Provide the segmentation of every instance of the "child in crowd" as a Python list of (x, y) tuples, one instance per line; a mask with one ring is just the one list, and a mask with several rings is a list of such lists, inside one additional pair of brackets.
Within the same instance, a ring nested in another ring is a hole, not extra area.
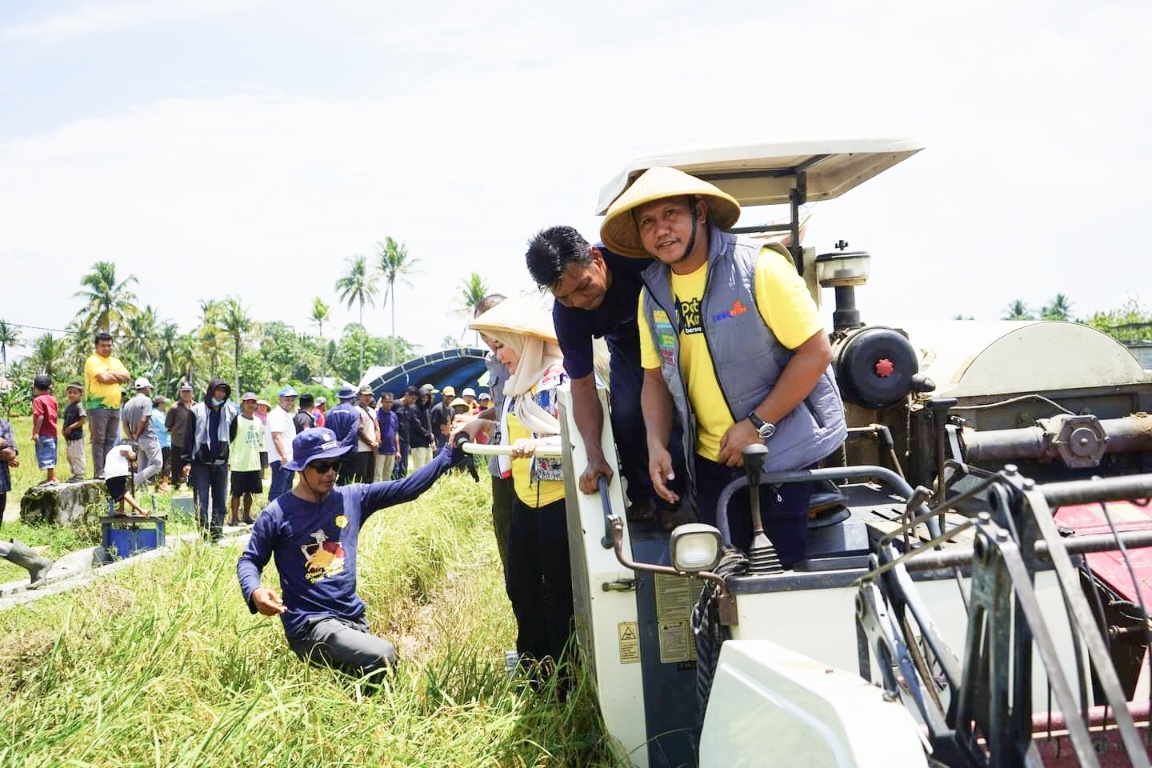
[(48, 374), (39, 374), (34, 378), (33, 385), (35, 395), (32, 406), (33, 422), (33, 436), (35, 443), (35, 451), (39, 468), (46, 471), (46, 479), (39, 485), (53, 485), (57, 482), (55, 469), (58, 451), (58, 402), (51, 393), (52, 380)]
[(72, 476), (70, 481), (79, 481), (84, 479), (86, 472), (86, 462), (85, 447), (83, 439), (83, 426), (87, 419), (87, 412), (82, 401), (82, 395), (83, 389), (81, 384), (73, 382), (67, 385), (66, 394), (69, 403), (64, 412), (64, 425), (61, 430), (66, 442), (66, 456)]
[(113, 447), (108, 453), (105, 462), (104, 480), (108, 491), (113, 500), (118, 503), (117, 515), (124, 515), (124, 502), (128, 503), (138, 515), (148, 516), (148, 512), (140, 506), (128, 488), (128, 483), (131, 476), (135, 472), (137, 455), (130, 445), (122, 444)]

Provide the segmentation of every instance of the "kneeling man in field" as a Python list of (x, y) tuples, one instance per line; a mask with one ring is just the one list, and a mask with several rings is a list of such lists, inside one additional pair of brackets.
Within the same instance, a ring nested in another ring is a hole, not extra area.
[[(365, 604), (355, 591), (358, 539), (361, 526), (375, 511), (415, 499), (464, 456), (460, 449), (442, 451), (434, 460), (403, 480), (335, 487), (340, 465), (354, 446), (342, 444), (328, 428), (313, 428), (303, 431), (293, 439), (292, 462), (283, 468), (299, 473), (300, 482), (292, 490), (273, 501), (257, 519), (249, 542), (238, 562), (237, 571), (243, 595), (252, 613), (281, 616), (289, 645), (299, 658), (319, 666), (328, 666), (355, 675), (368, 675), (392, 666), (398, 658), (393, 643), (371, 634), (365, 617)], [(274, 555), (284, 596), (260, 585), (260, 572)], [(479, 421), (461, 427), (472, 438), (479, 427)]]

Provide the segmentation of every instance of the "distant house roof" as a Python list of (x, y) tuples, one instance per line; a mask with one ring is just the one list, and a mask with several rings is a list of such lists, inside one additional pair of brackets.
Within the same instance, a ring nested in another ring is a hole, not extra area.
[(449, 384), (459, 392), (467, 386), (476, 389), (487, 388), (487, 370), (484, 360), (487, 351), (477, 348), (461, 348), (452, 350), (444, 350), (410, 360), (384, 372), (365, 382), (377, 396), (386, 391), (399, 395), (408, 385), (419, 386), (429, 382), (438, 390)]

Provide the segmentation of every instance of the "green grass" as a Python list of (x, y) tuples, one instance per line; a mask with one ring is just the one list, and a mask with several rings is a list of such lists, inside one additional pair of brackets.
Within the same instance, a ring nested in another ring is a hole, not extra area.
[[(369, 695), (355, 680), (301, 663), (288, 650), (279, 620), (250, 615), (241, 599), (235, 575), (238, 547), (194, 545), (102, 578), (87, 587), (0, 613), (0, 766), (335, 766), (609, 766), (623, 763), (606, 743), (587, 684), (582, 678), (564, 704), (547, 684), (541, 692), (523, 688), (504, 675), (502, 650), (513, 646), (514, 622), (505, 596), (491, 528), (489, 484), (475, 484), (465, 475), (451, 475), (412, 504), (380, 512), (366, 524), (360, 539), (360, 587), (372, 629), (395, 642), (404, 661), (377, 695)], [(275, 587), (274, 568), (268, 568), (265, 583)]]

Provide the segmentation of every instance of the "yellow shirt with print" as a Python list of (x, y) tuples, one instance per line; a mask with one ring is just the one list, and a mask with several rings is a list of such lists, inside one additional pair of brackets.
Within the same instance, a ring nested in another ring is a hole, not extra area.
[[(540, 508), (564, 498), (565, 493), (563, 481), (557, 480), (533, 480), (531, 473), (533, 459), (512, 459), (511, 465), (515, 492), (520, 500), (529, 507)], [(519, 439), (532, 439), (533, 435), (511, 411), (507, 416), (508, 444), (513, 444)]]
[(122, 386), (121, 382), (103, 383), (97, 381), (96, 376), (101, 373), (110, 372), (128, 375), (128, 371), (119, 359), (111, 356), (105, 358), (93, 353), (87, 359), (84, 366), (85, 384), (85, 406), (87, 410), (100, 409), (119, 409), (122, 402)]
[[(716, 377), (700, 321), (700, 310), (706, 286), (708, 262), (694, 272), (684, 275), (671, 274), (671, 293), (678, 305), (682, 326), (679, 331), (680, 369), (696, 420), (697, 438), (696, 453), (712, 461), (718, 461), (721, 438), (735, 424)], [(804, 282), (789, 259), (768, 247), (763, 247), (758, 258), (755, 276), (755, 299), (762, 319), (782, 345), (790, 349), (795, 349), (824, 328), (817, 308)], [(639, 299), (638, 319), (640, 328), (641, 360), (643, 369), (661, 368), (661, 357), (653, 342), (649, 323), (644, 310), (646, 290), (642, 290)]]

